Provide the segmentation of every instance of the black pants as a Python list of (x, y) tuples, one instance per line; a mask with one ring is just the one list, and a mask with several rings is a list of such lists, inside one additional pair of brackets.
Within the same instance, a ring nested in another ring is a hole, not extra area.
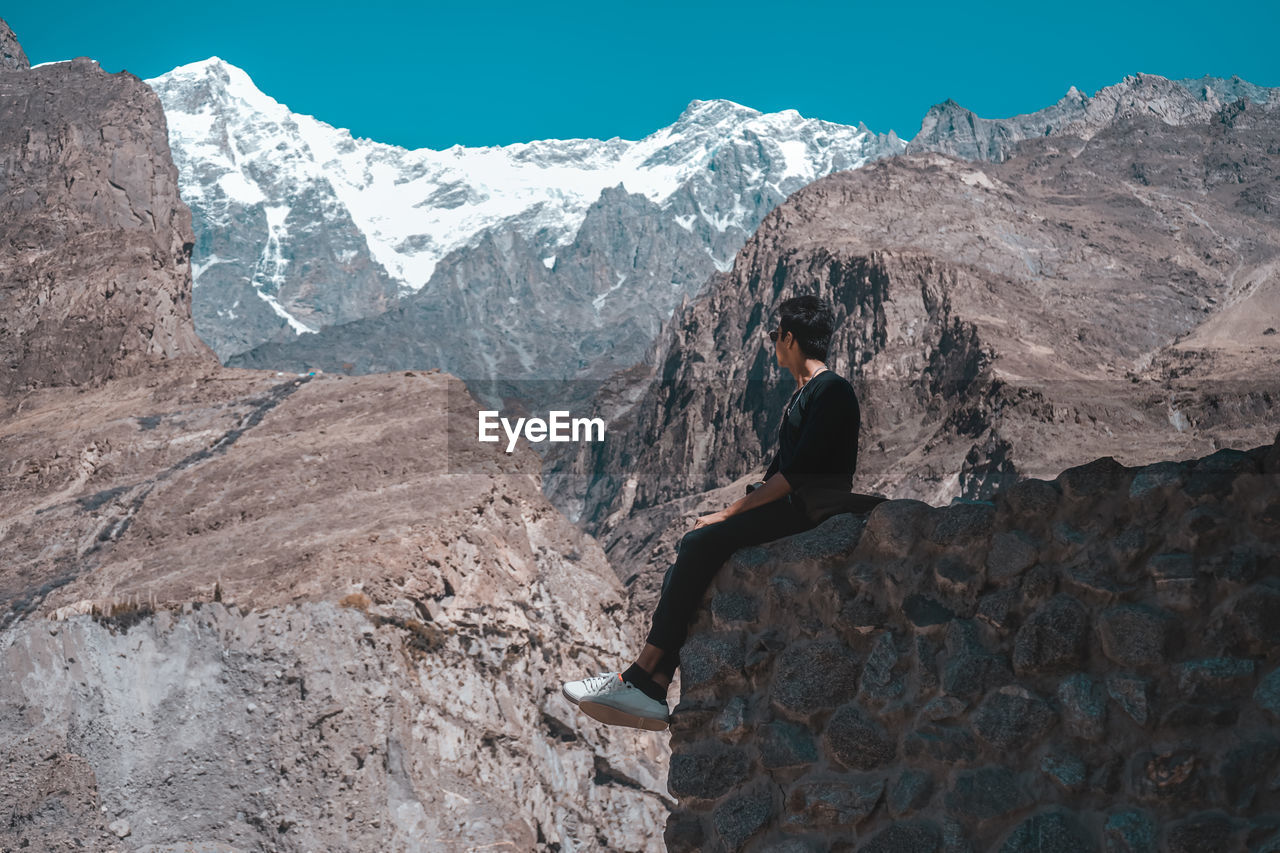
[(664, 654), (656, 671), (671, 677), (679, 663), (678, 654), (703, 597), (715, 574), (737, 549), (782, 538), (815, 527), (789, 495), (782, 498), (733, 516), (723, 521), (690, 531), (680, 540), (676, 561), (667, 572), (647, 639), (648, 643), (663, 650)]

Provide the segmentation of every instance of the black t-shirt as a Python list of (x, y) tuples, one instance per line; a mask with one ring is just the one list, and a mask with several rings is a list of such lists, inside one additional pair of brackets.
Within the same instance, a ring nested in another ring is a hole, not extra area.
[(851, 490), (856, 464), (860, 423), (860, 409), (853, 387), (847, 380), (828, 368), (811, 378), (794, 396), (789, 416), (784, 418), (779, 431), (779, 448), (765, 475), (765, 481), (775, 473), (781, 473), (793, 490), (808, 486)]

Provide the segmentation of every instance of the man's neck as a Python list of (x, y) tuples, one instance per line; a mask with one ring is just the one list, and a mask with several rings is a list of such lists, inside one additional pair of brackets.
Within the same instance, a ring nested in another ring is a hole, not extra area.
[(798, 370), (794, 369), (792, 371), (796, 379), (798, 386), (802, 387), (819, 372), (827, 367), (821, 360), (809, 358), (802, 364)]

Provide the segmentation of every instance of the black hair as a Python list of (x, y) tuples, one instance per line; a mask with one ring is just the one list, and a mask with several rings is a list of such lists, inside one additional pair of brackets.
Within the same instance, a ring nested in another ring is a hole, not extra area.
[(832, 336), (835, 328), (835, 314), (826, 302), (813, 295), (803, 295), (784, 300), (779, 307), (779, 334), (791, 331), (803, 353), (808, 357), (823, 360), (827, 358)]

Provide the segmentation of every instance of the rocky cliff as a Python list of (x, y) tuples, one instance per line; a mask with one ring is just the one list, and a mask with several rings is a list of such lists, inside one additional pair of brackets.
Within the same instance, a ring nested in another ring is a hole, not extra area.
[(194, 240), (189, 212), (178, 197), (178, 174), (169, 158), (165, 116), (150, 88), (128, 72), (109, 75), (88, 58), (30, 69), (6, 26), (0, 70), (0, 149), (4, 154), (0, 201), (0, 338), (0, 393), (42, 386), (97, 382), (137, 371), (147, 360), (213, 356), (190, 327), (190, 254)]
[(1193, 80), (1171, 80), (1151, 74), (1137, 74), (1099, 90), (1091, 97), (1072, 87), (1057, 103), (1033, 113), (1001, 119), (982, 118), (950, 99), (929, 109), (917, 134), (907, 145), (907, 153), (934, 151), (968, 159), (1002, 161), (1013, 155), (1017, 142), (1038, 137), (1064, 136), (1088, 139), (1117, 122), (1131, 117), (1154, 117), (1169, 125), (1205, 124), (1222, 108), (1242, 98), (1263, 106), (1280, 101), (1278, 90), (1253, 85), (1236, 77), (1228, 79), (1206, 77)]
[(666, 830), (669, 851), (747, 850), (1048, 853), (1275, 850), (1280, 833), (1280, 441), (1273, 445), (1128, 468), (1107, 457), (1065, 471), (1052, 480), (1024, 479), (985, 500), (938, 508), (913, 500), (886, 501), (866, 516), (839, 515), (810, 532), (736, 553), (718, 576), (681, 657), (684, 690), (673, 720), (670, 790), (679, 801)]
[(783, 298), (813, 292), (832, 302), (839, 320), (829, 365), (853, 381), (863, 405), (857, 489), (939, 504), (957, 497), (982, 498), (1023, 476), (1044, 476), (1106, 453), (1128, 463), (1206, 453), (1222, 446), (1250, 446), (1266, 439), (1275, 418), (1276, 313), (1280, 303), (1280, 234), (1274, 217), (1280, 189), (1273, 151), (1280, 147), (1280, 110), (1241, 100), (1219, 110), (1208, 124), (1178, 126), (1144, 117), (1121, 119), (1086, 140), (1071, 137), (1025, 140), (1004, 163), (967, 162), (939, 154), (903, 155), (819, 180), (793, 195), (767, 218), (725, 273), (666, 327), (645, 367), (620, 378), (609, 391), (616, 412), (615, 439), (550, 461), (546, 481), (555, 502), (599, 537), (622, 576), (643, 584), (662, 576), (683, 528), (671, 522), (682, 514), (724, 505), (763, 470), (775, 448), (778, 417), (792, 385), (778, 370), (765, 334)]
[(626, 622), (622, 588), (597, 545), (566, 521), (541, 494), (538, 458), (526, 449), (511, 455), (450, 430), (449, 412), (475, 410), (465, 387), (439, 371), (348, 378), (223, 369), (195, 337), (190, 314), (189, 217), (175, 190), (158, 100), (139, 81), (77, 62), (0, 72), (5, 306), (0, 335), (7, 372), (0, 400), (0, 746), (0, 849), (437, 851), (444, 845), (540, 850), (657, 850), (670, 802), (664, 790), (665, 737), (607, 730), (576, 713), (558, 692), (561, 681), (617, 666), (640, 633)]

